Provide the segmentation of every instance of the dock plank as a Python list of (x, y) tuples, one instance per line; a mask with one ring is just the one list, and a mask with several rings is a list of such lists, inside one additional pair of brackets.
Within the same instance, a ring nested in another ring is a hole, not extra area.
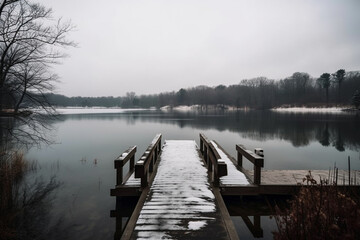
[(165, 142), (156, 176), (144, 203), (131, 238), (134, 239), (208, 239), (210, 235), (215, 239), (229, 239), (228, 233), (224, 223), (207, 175), (207, 170), (204, 165), (197, 149), (195, 141), (181, 141), (173, 140)]

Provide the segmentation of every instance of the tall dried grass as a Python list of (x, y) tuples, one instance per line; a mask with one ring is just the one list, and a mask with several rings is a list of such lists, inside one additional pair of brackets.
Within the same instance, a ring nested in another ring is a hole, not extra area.
[(283, 210), (276, 208), (276, 214), (275, 218), (278, 226), (278, 231), (274, 233), (274, 239), (280, 240), (287, 239), (360, 239), (360, 206), (359, 195), (352, 192), (343, 192), (335, 185), (329, 185), (319, 184), (321, 185), (304, 186), (294, 198), (290, 201), (290, 208)]
[(15, 227), (11, 226), (17, 214), (15, 210), (14, 205), (16, 205), (16, 199), (14, 199), (14, 193), (18, 192), (20, 183), (24, 177), (27, 171), (28, 167), (28, 163), (24, 159), (23, 154), (17, 152), (9, 156), (5, 156), (1, 159), (0, 164), (0, 217), (0, 236), (5, 238), (10, 238), (14, 236), (14, 228)]
[(47, 185), (43, 181), (28, 183), (26, 176), (31, 172), (36, 170), (36, 162), (25, 160), (22, 153), (15, 153), (9, 156), (3, 157), (0, 160), (0, 239), (25, 239), (28, 235), (36, 236), (42, 230), (36, 227), (38, 215), (44, 207), (49, 196), (59, 185), (53, 177)]

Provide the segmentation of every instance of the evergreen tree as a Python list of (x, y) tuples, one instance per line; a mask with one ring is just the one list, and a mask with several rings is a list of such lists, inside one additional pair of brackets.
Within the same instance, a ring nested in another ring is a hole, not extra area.
[(329, 88), (331, 84), (330, 77), (331, 75), (328, 73), (323, 73), (318, 80), (320, 84), (320, 86), (326, 90), (326, 102), (328, 106), (328, 98)]
[(335, 73), (333, 75), (334, 77), (336, 82), (338, 85), (338, 101), (340, 104), (341, 100), (341, 84), (343, 81), (345, 77), (345, 71), (344, 69), (340, 69)]

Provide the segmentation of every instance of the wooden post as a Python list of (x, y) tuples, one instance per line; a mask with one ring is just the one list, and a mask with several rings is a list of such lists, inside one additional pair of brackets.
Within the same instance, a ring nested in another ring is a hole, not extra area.
[(211, 159), (212, 156), (211, 155), (210, 148), (207, 148), (206, 160), (208, 167), (208, 171), (211, 171), (209, 172), (213, 171), (213, 167), (211, 166), (213, 165)]
[(262, 238), (263, 236), (263, 231), (261, 227), (261, 216), (259, 215), (255, 215), (254, 218), (254, 228), (256, 235), (254, 237), (258, 238)]
[(261, 185), (261, 167), (255, 164), (254, 165), (254, 183), (259, 185), (260, 183)]
[(161, 150), (161, 136), (158, 144), (158, 154), (160, 154)]
[(220, 181), (216, 170), (214, 170), (213, 173), (213, 184), (215, 187), (219, 187), (220, 183)]
[(349, 177), (348, 175), (349, 181), (349, 185), (352, 185), (350, 184), (351, 182), (351, 175), (350, 160), (350, 156), (348, 156), (348, 173)]
[(135, 162), (135, 155), (133, 155), (130, 160), (130, 166), (129, 167), (131, 172), (134, 168)]
[(204, 159), (207, 165), (209, 165), (208, 158), (208, 149), (204, 144)]
[(336, 181), (335, 185), (337, 185), (338, 181), (338, 168), (336, 168)]
[(154, 150), (154, 154), (153, 152), (154, 156), (154, 165), (156, 163), (158, 156), (158, 147), (157, 144)]
[(239, 167), (242, 167), (243, 166), (243, 162), (242, 155), (238, 150), (237, 155), (237, 163)]
[(141, 176), (141, 187), (147, 187), (148, 185), (148, 174), (146, 171), (143, 176), (142, 178)]
[[(121, 238), (122, 234), (123, 226), (123, 216), (121, 206), (122, 208), (121, 199), (123, 198), (119, 197), (116, 197), (116, 200), (115, 211), (111, 211), (111, 214), (110, 212), (111, 217), (115, 217), (115, 223), (116, 227), (115, 231), (114, 238), (115, 239), (117, 240)], [(126, 215), (125, 216), (126, 218)]]
[(116, 184), (119, 185), (121, 185), (123, 181), (123, 163), (121, 160), (120, 165), (117, 169), (116, 167), (116, 169), (117, 175), (116, 173), (117, 177)]
[(203, 145), (203, 141), (200, 135), (200, 151), (203, 155), (204, 151)]
[(155, 151), (151, 152), (149, 157), (151, 158), (149, 166), (149, 172), (152, 173), (153, 172), (153, 168), (155, 161), (155, 157), (154, 152)]
[(214, 186), (218, 187), (219, 186), (219, 182), (218, 167), (217, 160), (212, 151), (211, 150), (210, 159), (209, 163), (210, 163), (212, 167), (211, 171), (212, 169), (212, 181), (214, 185)]

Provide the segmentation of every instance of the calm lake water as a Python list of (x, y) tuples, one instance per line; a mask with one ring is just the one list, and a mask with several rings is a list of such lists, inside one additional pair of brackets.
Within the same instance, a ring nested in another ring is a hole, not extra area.
[[(54, 129), (50, 134), (58, 144), (30, 149), (25, 157), (38, 161), (40, 167), (32, 178), (47, 182), (52, 176), (61, 183), (51, 203), (51, 207), (47, 215), (49, 228), (55, 226), (52, 230), (51, 238), (68, 239), (114, 239), (115, 219), (110, 217), (110, 211), (115, 208), (115, 197), (110, 197), (110, 190), (115, 184), (115, 173), (113, 160), (130, 146), (137, 145), (137, 159), (141, 155), (157, 133), (163, 133), (163, 139), (195, 139), (199, 144), (199, 132), (203, 133), (223, 146), (231, 155), (236, 156), (235, 144), (243, 144), (247, 148), (252, 150), (256, 147), (264, 148), (266, 169), (328, 169), (335, 165), (341, 169), (347, 169), (347, 159), (350, 155), (352, 169), (360, 170), (360, 117), (354, 114), (301, 114), (279, 113), (268, 111), (193, 113), (160, 112), (147, 110), (148, 111), (130, 111), (118, 113), (75, 114), (63, 115), (53, 123)], [(252, 239), (253, 237), (241, 217), (234, 216), (233, 220), (241, 238)], [(262, 217), (261, 222), (265, 238), (272, 238), (271, 233), (276, 227), (273, 219)], [(251, 164), (245, 164), (246, 168), (251, 168)]]

